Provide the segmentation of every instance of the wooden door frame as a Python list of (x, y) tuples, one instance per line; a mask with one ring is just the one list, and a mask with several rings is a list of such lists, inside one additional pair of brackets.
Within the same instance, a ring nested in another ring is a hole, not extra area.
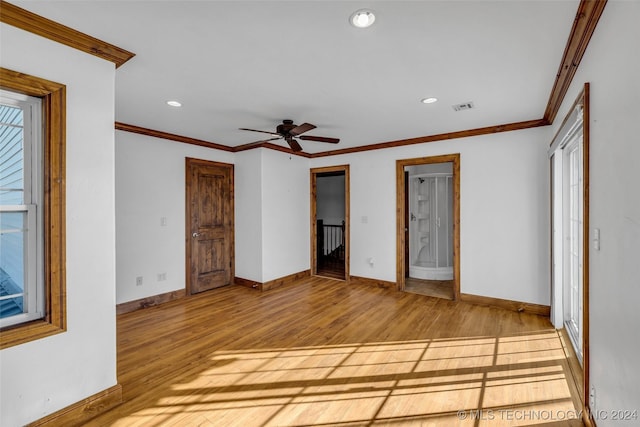
[(454, 300), (460, 300), (460, 153), (443, 155), (399, 160), (396, 161), (396, 207), (397, 217), (396, 222), (397, 226), (396, 235), (397, 244), (396, 257), (396, 267), (397, 271), (396, 278), (397, 289), (403, 291), (405, 288), (405, 279), (406, 273), (405, 268), (405, 229), (408, 225), (405, 220), (406, 215), (405, 206), (405, 177), (404, 168), (408, 166), (428, 164), (446, 163), (451, 162), (453, 165), (453, 173), (452, 177), (453, 183), (453, 269), (454, 273), (453, 288), (453, 292)]
[(311, 265), (310, 267), (311, 275), (317, 275), (317, 232), (316, 228), (317, 212), (317, 203), (316, 199), (317, 193), (317, 176), (320, 174), (336, 172), (344, 172), (345, 182), (345, 230), (344, 228), (345, 252), (345, 282), (350, 281), (350, 203), (350, 169), (349, 165), (339, 165), (327, 167), (310, 168), (310, 226), (311, 236), (310, 243)]
[(590, 137), (589, 122), (590, 122), (589, 83), (585, 83), (584, 87), (576, 102), (581, 99), (583, 104), (583, 383), (584, 405), (590, 415), (595, 408), (590, 407), (588, 396), (590, 396), (590, 382), (589, 369), (590, 365), (589, 348), (589, 332), (590, 328), (589, 321), (589, 255), (590, 240), (589, 199), (590, 178), (589, 176), (590, 162), (590, 145), (589, 141)]
[(190, 199), (190, 188), (192, 184), (190, 171), (192, 166), (210, 166), (214, 167), (225, 168), (229, 170), (230, 181), (229, 198), (231, 216), (230, 221), (231, 221), (230, 252), (230, 270), (231, 284), (233, 284), (235, 273), (235, 236), (234, 175), (234, 165), (226, 163), (212, 161), (194, 158), (185, 157), (185, 259), (185, 288), (187, 297), (193, 294), (191, 287), (192, 281), (190, 265), (191, 259), (191, 243), (192, 239), (190, 218), (192, 213)]
[[(582, 104), (583, 159), (583, 227), (582, 231), (583, 235), (582, 250), (583, 273), (582, 294), (583, 301), (582, 326), (582, 371), (577, 373), (577, 379), (582, 381), (580, 392), (584, 413), (588, 421), (592, 414), (592, 409), (589, 402), (590, 390), (590, 354), (589, 350), (590, 344), (589, 289), (590, 269), (589, 265), (590, 233), (589, 204), (590, 174), (589, 176), (590, 164), (590, 85), (587, 81), (575, 100), (550, 144), (550, 158), (552, 158), (566, 132), (565, 126), (577, 107)], [(550, 266), (551, 278), (550, 287), (553, 296), (554, 261), (552, 257)], [(553, 251), (553, 220), (554, 214), (552, 210), (550, 219), (551, 248)], [(550, 201), (552, 209), (554, 196), (553, 189), (551, 186)], [(550, 182), (553, 187), (553, 167), (550, 172)], [(566, 343), (573, 350), (572, 343)], [(562, 322), (564, 327), (564, 318)]]

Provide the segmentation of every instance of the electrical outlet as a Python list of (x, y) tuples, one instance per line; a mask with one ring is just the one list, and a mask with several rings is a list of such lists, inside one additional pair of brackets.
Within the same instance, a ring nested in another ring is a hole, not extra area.
[(166, 273), (158, 273), (157, 276), (157, 281), (166, 281)]
[(160, 226), (167, 226), (167, 218), (165, 217), (161, 217), (160, 220)]
[(142, 286), (143, 284), (143, 278), (142, 276), (138, 276), (137, 278), (136, 276), (136, 286)]
[(596, 390), (594, 385), (591, 385), (590, 389), (589, 398), (589, 405), (592, 412), (596, 412)]

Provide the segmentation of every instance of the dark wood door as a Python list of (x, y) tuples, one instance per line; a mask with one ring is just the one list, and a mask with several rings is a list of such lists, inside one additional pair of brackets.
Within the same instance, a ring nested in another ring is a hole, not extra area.
[(233, 200), (233, 165), (224, 164), (188, 158), (186, 164), (186, 216), (187, 228), (186, 245), (187, 289), (190, 295), (231, 284), (233, 280), (234, 249), (233, 236), (234, 219)]

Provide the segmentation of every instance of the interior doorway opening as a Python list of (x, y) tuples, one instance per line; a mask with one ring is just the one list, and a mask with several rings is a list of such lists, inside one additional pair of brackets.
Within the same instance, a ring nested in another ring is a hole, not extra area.
[(452, 162), (406, 166), (404, 171), (407, 175), (407, 196), (409, 205), (408, 216), (408, 235), (409, 269), (405, 273), (408, 277), (429, 280), (453, 281), (453, 218), (452, 211), (453, 205)]
[(312, 251), (312, 274), (344, 280), (348, 279), (348, 268), (349, 252), (348, 248), (349, 196), (348, 192), (349, 184), (348, 166), (338, 166), (326, 168), (311, 169), (311, 207)]
[(453, 300), (458, 299), (459, 292), (459, 154), (449, 155), (397, 161), (398, 249), (398, 267), (397, 278), (398, 288), (404, 291)]
[(407, 236), (406, 242), (408, 257), (408, 267), (405, 271), (405, 291), (453, 300), (453, 162), (437, 163), (405, 166), (406, 186), (405, 197), (408, 201)]

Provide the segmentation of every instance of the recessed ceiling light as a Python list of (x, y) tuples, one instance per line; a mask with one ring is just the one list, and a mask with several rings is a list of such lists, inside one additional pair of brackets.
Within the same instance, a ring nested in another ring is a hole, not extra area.
[(360, 9), (353, 13), (350, 18), (350, 23), (357, 28), (366, 28), (370, 26), (375, 22), (375, 16), (372, 10), (366, 9)]
[(169, 106), (176, 107), (180, 107), (183, 105), (179, 102), (174, 100), (170, 100), (166, 102)]
[(420, 101), (425, 104), (429, 104), (434, 103), (438, 101), (438, 99), (434, 97), (430, 97), (428, 98), (424, 98)]

